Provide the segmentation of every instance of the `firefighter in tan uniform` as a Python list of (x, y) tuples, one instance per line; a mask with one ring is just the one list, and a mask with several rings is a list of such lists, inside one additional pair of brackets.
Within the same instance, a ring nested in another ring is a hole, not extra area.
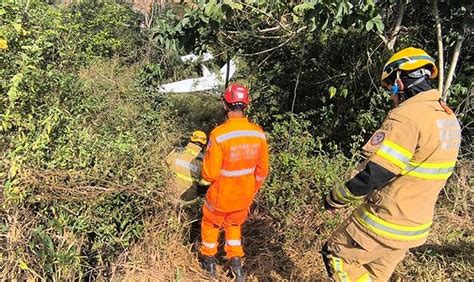
[(176, 191), (180, 196), (180, 199), (186, 202), (194, 200), (198, 196), (204, 196), (210, 183), (203, 180), (201, 175), (203, 158), (204, 157), (203, 148), (207, 142), (207, 135), (202, 131), (194, 131), (189, 142), (184, 149), (175, 149), (166, 157), (166, 162), (171, 171), (175, 174), (174, 184)]
[(423, 49), (407, 48), (392, 56), (385, 66), (382, 75), (382, 84), (391, 91), (395, 107), (387, 116), (380, 129), (376, 131), (363, 149), (366, 160), (348, 178), (344, 185), (335, 188), (325, 197), (325, 208), (330, 210), (344, 207), (351, 202), (364, 198), (364, 203), (333, 233), (323, 248), (322, 253), (329, 276), (336, 281), (387, 281), (397, 265), (404, 257), (407, 249), (424, 244), (431, 229), (435, 203), (439, 193), (454, 169), (461, 140), (461, 131), (457, 118), (441, 99), (439, 92), (430, 86), (428, 79), (436, 77), (438, 72), (433, 59)]

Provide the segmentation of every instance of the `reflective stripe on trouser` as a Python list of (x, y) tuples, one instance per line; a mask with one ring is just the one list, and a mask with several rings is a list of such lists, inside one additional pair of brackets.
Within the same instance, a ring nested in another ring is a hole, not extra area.
[(363, 206), (356, 210), (354, 214), (355, 219), (363, 226), (372, 232), (384, 238), (388, 239), (392, 239), (400, 241), (410, 241), (417, 240), (421, 238), (427, 237), (431, 229), (432, 222), (416, 226), (407, 226), (391, 223), (382, 219), (368, 210), (367, 207)]
[(394, 249), (381, 244), (358, 228), (352, 221), (353, 219), (349, 218), (331, 235), (322, 252), (329, 276), (337, 281), (388, 281), (395, 268), (405, 255), (407, 249)]
[(368, 282), (373, 281), (370, 276), (371, 275), (367, 272), (366, 272), (357, 278), (353, 280), (352, 281), (349, 277), (349, 273), (344, 270), (344, 261), (338, 257), (330, 256), (330, 266), (333, 272), (334, 273), (332, 278), (337, 278), (334, 280), (339, 281), (345, 281)]
[(218, 249), (219, 228), (214, 225), (214, 223), (210, 222), (207, 218), (203, 217), (201, 227), (201, 234), (202, 240), (200, 250), (201, 254), (202, 254), (206, 256), (213, 256), (217, 253)]
[(225, 247), (225, 251), (228, 258), (235, 257), (242, 257), (244, 254), (242, 245), (241, 240), (241, 225), (235, 226), (236, 225), (232, 225), (224, 228), (225, 232), (226, 242)]
[(241, 225), (246, 219), (248, 214), (248, 210), (242, 210), (234, 212), (230, 212), (226, 213), (212, 210), (205, 204), (203, 208), (203, 216), (201, 230), (202, 241), (200, 251), (203, 255), (212, 256), (217, 253), (217, 245), (219, 233), (219, 229), (222, 227), (224, 229), (226, 241), (225, 249), (227, 257), (242, 256), (244, 255), (241, 239)]

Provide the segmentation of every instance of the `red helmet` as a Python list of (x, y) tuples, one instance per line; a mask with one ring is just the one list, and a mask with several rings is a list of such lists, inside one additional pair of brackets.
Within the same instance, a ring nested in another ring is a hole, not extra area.
[(245, 105), (246, 107), (249, 103), (249, 93), (248, 89), (244, 86), (239, 84), (233, 84), (229, 86), (228, 86), (224, 94), (224, 101), (229, 104), (234, 104), (241, 103)]

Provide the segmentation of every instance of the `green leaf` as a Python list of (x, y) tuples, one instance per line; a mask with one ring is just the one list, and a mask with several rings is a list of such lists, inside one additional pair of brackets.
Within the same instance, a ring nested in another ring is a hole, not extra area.
[(373, 21), (371, 20), (369, 20), (366, 24), (366, 29), (367, 31), (371, 31), (373, 29), (374, 25)]
[(180, 23), (182, 27), (183, 25), (183, 27), (186, 26), (190, 21), (191, 20), (187, 17), (184, 17), (181, 21)]
[(384, 28), (384, 24), (381, 22), (376, 22), (375, 25), (377, 29), (378, 32), (381, 33), (383, 32)]
[(27, 264), (27, 263), (22, 260), (21, 259), (18, 263), (18, 267), (19, 265), (20, 269), (25, 270), (29, 270), (29, 268)]
[(336, 95), (337, 89), (333, 86), (332, 85), (329, 89), (330, 98), (332, 98)]
[(215, 11), (217, 7), (217, 3), (216, 0), (211, 0), (205, 5), (205, 9), (204, 10), (206, 15), (212, 15)]
[(301, 13), (307, 10), (312, 9), (314, 8), (315, 4), (309, 3), (302, 3), (304, 4), (300, 4), (294, 7), (293, 10), (296, 13)]
[(376, 27), (378, 32), (383, 32), (384, 28), (384, 23), (383, 25), (382, 19), (380, 15), (375, 16), (372, 20)]
[(17, 33), (21, 33), (22, 29), (22, 25), (19, 23), (12, 23), (12, 24), (14, 28)]
[(239, 3), (237, 3), (231, 0), (224, 0), (223, 3), (227, 5), (234, 10), (241, 10), (243, 9), (243, 5)]
[(5, 9), (4, 8), (0, 8), (0, 15), (3, 15), (7, 13)]
[(342, 97), (346, 98), (348, 94), (348, 90), (346, 88), (341, 91), (341, 96), (344, 96)]

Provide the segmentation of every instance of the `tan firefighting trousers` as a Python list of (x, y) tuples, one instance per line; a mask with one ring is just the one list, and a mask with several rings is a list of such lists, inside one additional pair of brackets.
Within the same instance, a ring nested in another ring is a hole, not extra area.
[(360, 230), (352, 221), (353, 220), (350, 216), (331, 236), (326, 244), (324, 245), (322, 253), (324, 262), (329, 276), (336, 281), (388, 281), (396, 266), (405, 256), (407, 249), (394, 249), (381, 244)]

